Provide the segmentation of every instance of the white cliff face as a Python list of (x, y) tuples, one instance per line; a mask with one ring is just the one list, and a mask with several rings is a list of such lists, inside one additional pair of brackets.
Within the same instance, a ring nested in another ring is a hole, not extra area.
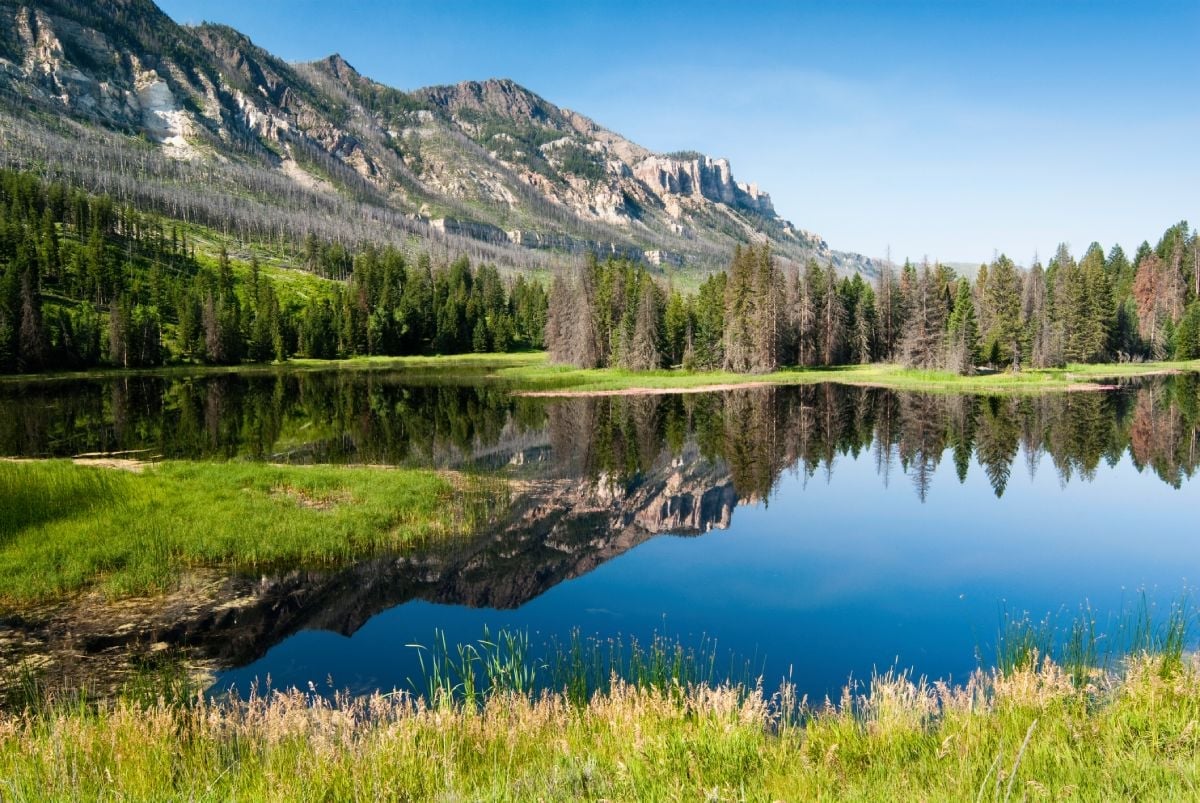
[(191, 125), (190, 116), (179, 107), (168, 84), (152, 70), (138, 77), (136, 94), (142, 113), (142, 122), (148, 134), (167, 148), (168, 152), (180, 158), (192, 158), (198, 154), (186, 137)]
[(728, 161), (723, 159), (714, 160), (706, 156), (689, 160), (682, 160), (660, 156), (650, 156), (634, 168), (634, 175), (658, 193), (690, 196), (728, 204), (732, 204), (734, 200), (734, 189)]

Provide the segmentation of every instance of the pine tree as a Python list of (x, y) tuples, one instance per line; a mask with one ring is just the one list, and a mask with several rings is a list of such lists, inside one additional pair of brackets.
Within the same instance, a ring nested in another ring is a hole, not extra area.
[(822, 296), (819, 317), (822, 365), (834, 365), (841, 361), (841, 355), (844, 346), (846, 311), (836, 290), (836, 274), (831, 263), (827, 268), (823, 284), (824, 291)]
[(876, 298), (878, 325), (878, 344), (879, 358), (883, 360), (891, 360), (894, 354), (901, 324), (898, 313), (896, 280), (890, 257), (886, 263), (878, 268)]
[(751, 368), (755, 372), (769, 372), (776, 369), (780, 362), (780, 343), (782, 328), (781, 302), (784, 288), (780, 272), (768, 244), (750, 249), (748, 258), (752, 260), (752, 278), (750, 312), (750, 327), (753, 334)]
[(672, 289), (669, 294), (664, 316), (666, 360), (669, 365), (679, 365), (682, 361), (688, 332), (691, 327), (690, 314), (688, 306), (683, 297), (677, 290)]
[(877, 315), (874, 294), (869, 286), (864, 285), (858, 296), (854, 313), (854, 350), (858, 364), (866, 364), (872, 362), (877, 338)]
[(130, 321), (130, 311), (127, 298), (122, 297), (114, 302), (111, 306), (109, 314), (108, 339), (108, 354), (110, 363), (116, 366), (126, 368), (131, 366), (129, 337)]
[(1200, 300), (1193, 300), (1187, 309), (1174, 333), (1174, 358), (1178, 360), (1190, 360), (1200, 358)]
[(819, 363), (821, 352), (821, 336), (818, 324), (819, 311), (823, 305), (824, 292), (824, 276), (815, 260), (811, 258), (807, 263), (803, 277), (799, 280), (799, 290), (797, 294), (797, 308), (794, 315), (797, 328), (796, 335), (798, 364), (802, 366), (814, 366)]
[(1021, 338), (1022, 334), (1021, 319), (1021, 279), (1014, 263), (1005, 255), (1000, 255), (989, 267), (986, 273), (986, 286), (982, 293), (983, 300), (982, 307), (988, 311), (978, 317), (989, 321), (989, 327), (986, 331), (985, 339), (989, 351), (998, 350), (1001, 362), (1019, 371), (1021, 360)]
[(11, 372), (17, 369), (19, 355), (18, 338), (20, 315), (20, 279), (17, 272), (18, 268), (15, 262), (10, 262), (0, 273), (0, 371)]
[(1022, 303), (1022, 316), (1021, 320), (1022, 338), (1028, 358), (1028, 364), (1034, 368), (1043, 368), (1058, 365), (1061, 360), (1054, 347), (1045, 273), (1040, 262), (1035, 258), (1034, 263), (1026, 279)]
[(37, 265), (36, 260), (29, 259), (21, 277), (20, 286), (20, 320), (18, 336), (18, 367), (20, 371), (29, 372), (41, 369), (45, 363), (47, 348), (47, 342), (43, 324)]
[(632, 370), (653, 370), (662, 367), (662, 341), (660, 304), (658, 290), (648, 275), (642, 273), (637, 292), (636, 308), (634, 329), (628, 345), (623, 351), (623, 367)]
[(709, 277), (700, 286), (695, 306), (695, 320), (692, 343), (696, 367), (704, 369), (716, 369), (724, 363), (723, 343), (724, 339), (724, 301), (727, 284), (727, 273), (719, 272)]
[(739, 245), (736, 249), (728, 274), (724, 304), (724, 341), (723, 346), (725, 370), (736, 372), (748, 372), (753, 369), (754, 359), (753, 306), (753, 286), (754, 260), (752, 248), (744, 249)]
[(923, 265), (920, 275), (911, 285), (910, 311), (902, 343), (902, 360), (908, 367), (935, 368), (942, 364), (944, 354), (945, 326), (948, 314), (945, 302), (945, 289), (939, 285), (937, 273), (926, 261)]
[(979, 350), (979, 333), (975, 308), (974, 295), (969, 281), (964, 278), (958, 282), (958, 289), (955, 299), (953, 311), (949, 319), (947, 334), (947, 368), (961, 374), (973, 374), (980, 357)]

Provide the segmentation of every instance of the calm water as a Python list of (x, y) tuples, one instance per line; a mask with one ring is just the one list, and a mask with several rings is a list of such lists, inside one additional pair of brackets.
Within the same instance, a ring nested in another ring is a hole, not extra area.
[(1176, 602), (1200, 573), (1195, 475), (1200, 459), (1200, 386), (1194, 376), (1163, 379), (1106, 392), (1059, 394), (1021, 399), (912, 394), (829, 385), (673, 396), (547, 400), (514, 397), (496, 385), (397, 375), (309, 374), (179, 380), (147, 379), (0, 387), (0, 453), (56, 456), (127, 449), (167, 457), (404, 464), (495, 470), (526, 481), (506, 518), (476, 535), (416, 558), (381, 558), (336, 571), (289, 577), (268, 589), (252, 613), (216, 628), (202, 645), (227, 665), (214, 688), (247, 687), (254, 681), (365, 690), (403, 688), (421, 675), (414, 643), (429, 644), (440, 630), (449, 642), (478, 640), (486, 627), (527, 630), (536, 650), (571, 635), (646, 642), (658, 633), (690, 645), (715, 642), (721, 668), (746, 660), (770, 688), (787, 674), (810, 696), (835, 695), (848, 679), (895, 666), (934, 676), (958, 678), (993, 661), (1001, 613), (1072, 617), (1086, 602), (1103, 628), (1144, 591), (1161, 608)]

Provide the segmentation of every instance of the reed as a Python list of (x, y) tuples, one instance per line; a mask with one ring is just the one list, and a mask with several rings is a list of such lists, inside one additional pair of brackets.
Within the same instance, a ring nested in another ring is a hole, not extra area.
[(1078, 686), (1091, 682), (1098, 671), (1108, 671), (1131, 655), (1150, 654), (1157, 656), (1165, 669), (1182, 664), (1199, 613), (1186, 591), (1164, 608), (1165, 612), (1144, 591), (1140, 591), (1132, 604), (1125, 604), (1110, 616), (1106, 625), (1100, 625), (1090, 604), (1085, 603), (1074, 613), (1060, 612), (1058, 616), (1047, 615), (1035, 621), (1026, 613), (1016, 615), (1002, 608), (996, 642), (996, 666), (1005, 671), (1037, 666), (1040, 661), (1055, 661), (1066, 670)]

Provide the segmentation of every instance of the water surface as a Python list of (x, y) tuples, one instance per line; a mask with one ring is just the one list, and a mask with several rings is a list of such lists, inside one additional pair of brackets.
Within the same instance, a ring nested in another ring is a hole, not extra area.
[(214, 688), (247, 688), (253, 682), (356, 690), (406, 688), (421, 675), (415, 644), (477, 640), (486, 628), (527, 630), (537, 653), (572, 635), (645, 643), (658, 634), (693, 645), (716, 643), (719, 667), (749, 667), (771, 687), (787, 675), (812, 697), (836, 694), (847, 681), (895, 666), (936, 677), (958, 678), (995, 660), (997, 630), (1004, 613), (1071, 617), (1086, 602), (1104, 629), (1146, 592), (1152, 603), (1165, 608), (1184, 594), (1200, 566), (1194, 477), (1200, 458), (1200, 387), (1193, 375), (1159, 379), (1104, 392), (998, 397), (906, 393), (832, 385), (738, 390), (705, 394), (542, 400), (521, 398), (485, 381), (448, 382), (396, 374), (317, 373), (175, 379), (147, 378), (0, 387), (0, 453), (53, 456), (128, 449), (165, 457), (424, 465), (499, 472), (521, 481), (508, 516), (471, 537), (417, 556), (377, 558), (345, 568), (253, 580), (255, 603), (232, 620), (190, 630), (189, 643), (224, 667)]

